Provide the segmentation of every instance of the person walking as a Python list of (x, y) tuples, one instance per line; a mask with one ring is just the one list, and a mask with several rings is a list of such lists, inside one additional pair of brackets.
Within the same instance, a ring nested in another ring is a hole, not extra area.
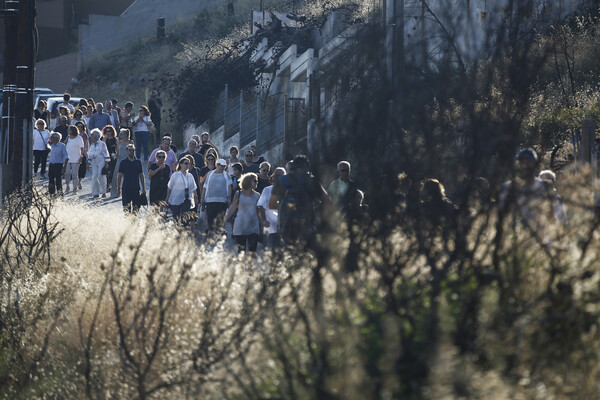
[(61, 196), (63, 195), (62, 188), (62, 179), (64, 176), (67, 166), (69, 160), (67, 150), (65, 144), (61, 142), (61, 134), (57, 132), (53, 132), (50, 137), (51, 149), (49, 159), (49, 169), (48, 174), (49, 182), (48, 191), (51, 196), (55, 196), (55, 193)]
[[(214, 231), (215, 227), (220, 226), (220, 221), (225, 215), (227, 208), (230, 203), (231, 183), (231, 178), (225, 171), (227, 163), (224, 159), (217, 159), (216, 168), (207, 174), (201, 194), (201, 203), (203, 208), (206, 212), (208, 227), (208, 231)], [(207, 159), (212, 155), (208, 154)]]
[(194, 139), (190, 139), (188, 142), (188, 146), (186, 150), (179, 155), (179, 159), (180, 159), (188, 155), (192, 156), (194, 160), (195, 167), (199, 169), (205, 165), (203, 156), (197, 152), (198, 146), (198, 142)]
[(256, 189), (258, 193), (262, 193), (263, 189), (268, 186), (271, 185), (269, 172), (270, 173), (271, 166), (268, 162), (264, 161), (259, 165), (258, 184), (257, 189)]
[(102, 130), (106, 126), (111, 124), (111, 120), (109, 115), (103, 112), (103, 106), (101, 102), (97, 102), (96, 105), (96, 112), (92, 114), (90, 118), (88, 123), (88, 127), (90, 130), (97, 129)]
[(138, 116), (133, 119), (133, 130), (135, 134), (136, 154), (137, 158), (141, 160), (143, 155), (143, 160), (148, 160), (149, 152), (149, 140), (151, 131), (156, 130), (152, 121), (150, 112), (146, 106), (141, 106), (138, 112)]
[(79, 167), (83, 157), (85, 155), (84, 142), (82, 138), (79, 134), (77, 127), (73, 125), (69, 125), (68, 130), (68, 135), (66, 145), (69, 160), (65, 174), (65, 182), (66, 188), (65, 193), (70, 192), (70, 182), (73, 181), (73, 192), (76, 193), (79, 186)]
[(239, 150), (237, 146), (232, 146), (230, 149), (229, 154), (230, 152), (230, 157), (228, 161), (227, 172), (231, 175), (233, 175), (233, 164), (238, 163), (242, 163), (243, 161), (238, 158), (239, 152)]
[(356, 185), (354, 181), (350, 179), (351, 166), (348, 161), (340, 161), (337, 166), (338, 179), (332, 181), (328, 188), (328, 193), (332, 200), (333, 204), (339, 212), (340, 211), (349, 206), (353, 200), (353, 194), (356, 188)]
[(41, 165), (40, 177), (45, 177), (47, 160), (50, 149), (49, 143), (50, 137), (50, 133), (47, 129), (47, 124), (45, 120), (40, 118), (36, 121), (35, 128), (33, 135), (33, 150), (34, 160), (33, 171), (34, 175), (37, 175), (38, 169)]
[(164, 136), (161, 141), (159, 147), (154, 150), (151, 154), (148, 160), (148, 169), (151, 165), (151, 164), (156, 162), (156, 153), (160, 150), (166, 151), (167, 156), (165, 162), (170, 166), (172, 171), (176, 170), (178, 161), (175, 152), (171, 148), (171, 144), (172, 140), (170, 136)]
[(119, 116), (118, 112), (114, 109), (113, 110), (112, 101), (108, 100), (105, 103), (105, 107), (104, 112), (109, 115), (111, 121), (110, 125), (117, 129), (120, 129), (120, 125)]
[(269, 203), (271, 198), (273, 186), (272, 185), (279, 177), (286, 174), (285, 168), (279, 167), (274, 170), (270, 177), (271, 185), (264, 188), (259, 199), (257, 204), (258, 208), (259, 219), (267, 234), (266, 247), (270, 249), (274, 249), (281, 246), (281, 240), (277, 225), (278, 219), (278, 211), (270, 208)]
[(286, 245), (303, 247), (313, 245), (316, 232), (314, 206), (314, 202), (318, 201), (328, 205), (331, 201), (326, 191), (315, 177), (310, 173), (308, 160), (305, 155), (297, 155), (294, 159), (292, 164), (293, 170), (288, 174), (282, 175), (275, 181), (269, 205), (270, 209), (278, 209), (278, 228), (281, 236)]
[(115, 192), (114, 195), (111, 191), (111, 196), (118, 197), (116, 191), (119, 186), (118, 185), (117, 177), (121, 160), (128, 159), (128, 155), (126, 150), (128, 145), (133, 144), (133, 142), (130, 138), (130, 132), (126, 128), (122, 128), (119, 133), (118, 140), (116, 148), (117, 152), (116, 153), (117, 157), (116, 164), (114, 169), (117, 173), (113, 174), (113, 179), (111, 187), (113, 187)]
[(82, 157), (82, 160), (79, 167), (78, 174), (79, 182), (78, 189), (81, 190), (82, 188), (81, 181), (85, 178), (87, 170), (87, 153), (89, 149), (89, 136), (87, 132), (87, 128), (85, 123), (82, 121), (78, 121), (75, 125), (78, 129), (80, 135), (84, 142), (84, 153)]
[(173, 215), (173, 219), (177, 222), (187, 226), (189, 222), (189, 213), (195, 206), (197, 202), (196, 191), (196, 184), (192, 175), (188, 171), (190, 164), (189, 159), (183, 158), (178, 163), (177, 171), (172, 174), (168, 184), (167, 199)]
[(126, 148), (127, 158), (121, 161), (119, 165), (119, 169), (117, 177), (117, 197), (122, 196), (122, 203), (125, 213), (136, 214), (141, 206), (140, 197), (145, 195), (145, 178), (141, 161), (135, 157), (135, 144), (128, 144)]
[(123, 107), (119, 112), (120, 126), (121, 129), (127, 129), (129, 132), (129, 137), (132, 138), (134, 134), (133, 131), (133, 119), (135, 118), (135, 114), (132, 112), (133, 106), (133, 102), (129, 101), (125, 103), (124, 109)]
[(88, 169), (92, 171), (92, 181), (91, 185), (92, 191), (92, 196), (97, 199), (101, 193), (102, 198), (106, 197), (106, 176), (102, 174), (102, 168), (108, 168), (108, 164), (110, 160), (110, 156), (105, 143), (100, 140), (101, 132), (98, 128), (91, 130), (90, 137), (90, 144), (88, 154)]
[(258, 210), (257, 205), (260, 195), (256, 190), (258, 182), (257, 174), (252, 173), (242, 175), (241, 182), (241, 190), (236, 193), (230, 208), (223, 223), (224, 230), (227, 222), (235, 213), (236, 217), (233, 226), (233, 236), (236, 241), (239, 253), (247, 251), (256, 252), (260, 229)]
[(149, 179), (150, 177), (150, 204), (158, 209), (159, 212), (163, 212), (166, 205), (169, 178), (171, 174), (170, 167), (165, 163), (166, 157), (166, 151), (161, 150), (156, 153), (156, 162), (151, 165), (148, 171)]
[(244, 161), (242, 164), (243, 168), (243, 172), (244, 174), (248, 173), (252, 173), (259, 174), (259, 165), (252, 162), (253, 156), (254, 158), (254, 153), (250, 150), (246, 150), (244, 154)]
[(39, 100), (37, 107), (34, 111), (34, 117), (36, 120), (40, 119), (44, 120), (45, 123), (46, 121), (46, 127), (49, 125), (50, 121), (50, 113), (47, 109), (47, 102), (44, 100)]
[(116, 188), (112, 187), (113, 179), (115, 173), (115, 169), (117, 161), (118, 154), (118, 146), (115, 129), (112, 125), (108, 125), (103, 128), (102, 133), (102, 139), (105, 143), (110, 156), (110, 159), (108, 167), (105, 172), (106, 172), (107, 182), (107, 192), (111, 192), (111, 197), (117, 197)]

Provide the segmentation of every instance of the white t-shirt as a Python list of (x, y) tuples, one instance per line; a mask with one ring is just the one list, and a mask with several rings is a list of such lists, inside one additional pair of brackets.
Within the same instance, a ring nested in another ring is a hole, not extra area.
[(75, 110), (74, 106), (71, 104), (69, 103), (65, 104), (64, 102), (59, 104), (57, 109), (61, 107), (65, 107), (69, 109), (70, 113), (73, 113)]
[(133, 130), (134, 132), (143, 131), (148, 132), (149, 130), (148, 126), (146, 125), (143, 121), (150, 122), (151, 122), (151, 118), (149, 116), (145, 116), (142, 120), (137, 115), (134, 119)]
[(40, 131), (36, 129), (34, 129), (33, 134), (33, 150), (45, 150), (47, 149), (48, 141), (50, 137), (50, 132), (47, 130)]
[(69, 159), (69, 163), (78, 163), (81, 156), (81, 150), (84, 146), (84, 142), (82, 137), (79, 135), (74, 138), (68, 137), (66, 145), (67, 152)]
[(270, 234), (277, 233), (278, 229), (277, 230), (278, 214), (278, 210), (274, 210), (269, 208), (269, 203), (272, 193), (273, 186), (269, 186), (264, 188), (258, 201), (257, 206), (265, 209), (265, 216), (270, 225), (268, 228), (264, 228), (266, 232)]

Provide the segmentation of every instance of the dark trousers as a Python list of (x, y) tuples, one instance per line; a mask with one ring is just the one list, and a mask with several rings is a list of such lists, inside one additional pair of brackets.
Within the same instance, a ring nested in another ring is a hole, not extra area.
[(189, 225), (193, 217), (192, 211), (190, 207), (191, 204), (188, 200), (183, 203), (178, 205), (170, 205), (171, 210), (174, 221), (178, 224), (185, 226)]
[(112, 183), (116, 165), (117, 161), (116, 159), (111, 158), (108, 165), (107, 174), (107, 191), (110, 190), (111, 185)]
[(227, 209), (227, 203), (215, 202), (206, 203), (206, 214), (208, 225), (208, 231), (214, 231), (215, 227), (215, 222), (218, 224), (222, 223)]
[(135, 214), (139, 211), (140, 205), (140, 195), (139, 188), (133, 188), (135, 189), (127, 188), (122, 188), (122, 202), (123, 208), (125, 213), (130, 213)]
[(279, 233), (275, 233), (271, 233), (267, 236), (267, 240), (266, 247), (270, 249), (274, 249), (282, 247), (281, 238)]
[(35, 150), (33, 151), (34, 159), (34, 164), (33, 168), (34, 170), (34, 174), (36, 174), (38, 170), (38, 166), (42, 165), (41, 166), (41, 173), (43, 176), (46, 172), (46, 169), (47, 159), (49, 152), (48, 150)]
[(145, 160), (147, 161), (149, 157), (149, 139), (150, 135), (148, 131), (137, 131), (135, 134), (135, 138), (136, 156), (138, 159), (142, 159), (142, 155)]
[(49, 181), (49, 194), (53, 195), (57, 192), (62, 195), (62, 177), (63, 163), (54, 163), (49, 165), (48, 175)]
[(238, 251), (241, 252), (245, 251), (247, 249), (251, 252), (256, 252), (258, 240), (258, 234), (251, 234), (247, 235), (240, 235), (234, 236), (238, 246)]
[(80, 180), (84, 178), (85, 178), (87, 170), (87, 157), (83, 156), (82, 155), (82, 160), (78, 170), (78, 177)]

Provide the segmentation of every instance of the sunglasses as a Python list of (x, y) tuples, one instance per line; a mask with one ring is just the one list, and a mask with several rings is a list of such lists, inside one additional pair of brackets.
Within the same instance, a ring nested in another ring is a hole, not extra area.
[(189, 165), (190, 163), (186, 161), (187, 162), (183, 162), (180, 164), (185, 165)]
[(252, 157), (252, 155), (250, 154), (246, 154), (245, 157)]
[(208, 158), (205, 160), (210, 161), (215, 161), (215, 158)]
[(163, 155), (159, 155), (155, 157), (157, 158), (161, 158), (161, 159), (166, 157)]

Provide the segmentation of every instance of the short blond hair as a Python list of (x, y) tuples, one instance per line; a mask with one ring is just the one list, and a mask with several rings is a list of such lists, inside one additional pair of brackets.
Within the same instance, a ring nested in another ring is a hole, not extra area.
[(35, 124), (36, 126), (40, 123), (43, 123), (44, 127), (43, 129), (45, 130), (47, 127), (46, 121), (42, 119), (37, 119)]

